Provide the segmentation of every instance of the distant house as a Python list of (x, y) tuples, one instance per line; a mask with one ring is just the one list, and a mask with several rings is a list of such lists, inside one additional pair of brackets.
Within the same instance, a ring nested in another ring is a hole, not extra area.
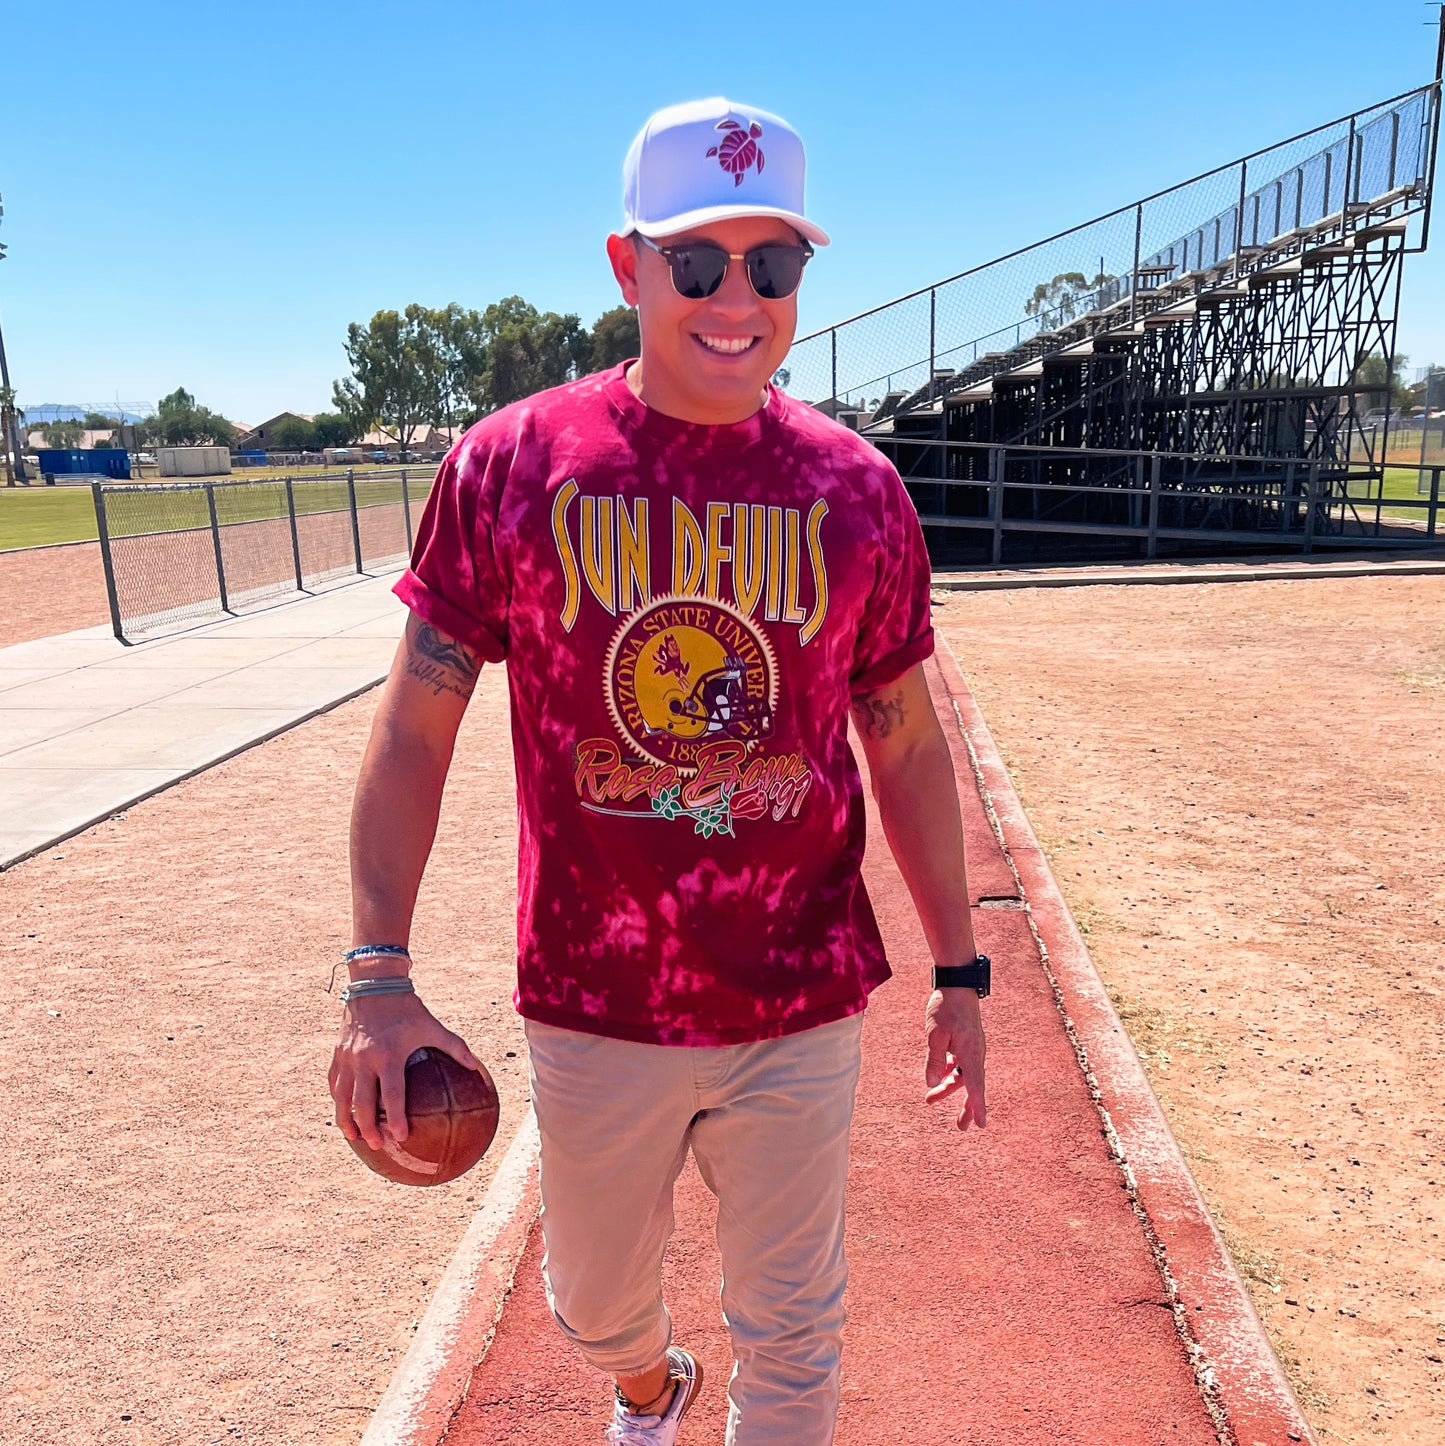
[[(410, 450), (421, 455), (447, 451), (453, 443), (445, 429), (422, 423), (414, 432), (408, 445)], [(397, 439), (379, 430), (371, 430), (356, 444), (363, 452), (382, 451), (398, 456), (403, 449)], [(452, 430), (459, 437), (463, 429), (458, 426)]]
[(289, 419), (309, 424), (314, 420), (311, 416), (284, 411), (251, 428), (238, 432), (235, 448), (239, 451), (257, 451), (284, 450), (275, 438), (276, 428)]
[[(79, 438), (69, 450), (92, 450), (98, 445), (105, 447), (121, 445), (115, 437), (115, 428), (101, 430), (87, 430), (80, 433)], [(51, 444), (46, 440), (44, 432), (38, 429), (30, 429), (26, 435), (25, 446), (26, 451), (36, 451), (49, 448)]]

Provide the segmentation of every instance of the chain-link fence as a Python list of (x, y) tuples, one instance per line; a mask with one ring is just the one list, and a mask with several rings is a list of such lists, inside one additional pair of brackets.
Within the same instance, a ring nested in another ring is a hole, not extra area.
[(93, 490), (113, 628), (117, 637), (133, 641), (236, 614), (354, 575), (403, 566), (411, 552), (414, 524), (430, 493), (433, 473), (403, 469), (396, 472), (210, 483), (116, 486), (95, 482)]
[(1255, 253), (1292, 235), (1327, 229), (1333, 221), (1343, 237), (1358, 210), (1378, 217), (1424, 213), (1428, 203), (1439, 102), (1438, 86), (1430, 85), (1315, 129), (796, 342), (787, 359), (788, 391), (801, 399), (877, 414), (925, 401), (1029, 360), (1020, 350), (1036, 339), (1038, 355), (1071, 343), (1063, 330), (1086, 316), (1098, 320), (1093, 330), (1129, 325), (1170, 287), (1192, 278), (1209, 283), (1223, 267), (1238, 275)]

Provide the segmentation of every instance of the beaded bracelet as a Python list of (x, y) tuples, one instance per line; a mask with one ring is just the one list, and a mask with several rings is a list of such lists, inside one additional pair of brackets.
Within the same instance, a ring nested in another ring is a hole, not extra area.
[(354, 998), (394, 994), (415, 994), (416, 990), (413, 982), (408, 976), (351, 981), (342, 991), (339, 997), (342, 1004), (346, 1005)]
[(390, 944), (368, 944), (352, 949), (343, 956), (342, 962), (349, 964), (357, 960), (371, 957), (400, 956), (410, 959), (409, 949), (405, 946)]
[(404, 958), (408, 963), (412, 962), (407, 946), (391, 944), (382, 945), (363, 945), (348, 951), (334, 966), (326, 990), (329, 995), (334, 986), (335, 976), (338, 969), (345, 965), (370, 958)]

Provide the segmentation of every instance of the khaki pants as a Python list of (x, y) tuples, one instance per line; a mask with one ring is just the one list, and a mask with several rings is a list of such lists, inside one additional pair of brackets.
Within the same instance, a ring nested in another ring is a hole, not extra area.
[(728, 1446), (829, 1446), (835, 1429), (847, 1266), (844, 1255), (844, 1207), (849, 1133), (859, 1072), (861, 1014), (774, 1041), (718, 1048), (683, 1048), (627, 1043), (527, 1021), (534, 1109), (540, 1126), (545, 1284), (556, 1322), (591, 1364), (610, 1375), (639, 1375), (660, 1362), (671, 1340), (671, 1322), (661, 1295), (661, 1263), (674, 1224), (673, 1190), (690, 1146), (718, 1206), (716, 1232), (723, 1268), (722, 1306), (737, 1358), (729, 1388)]

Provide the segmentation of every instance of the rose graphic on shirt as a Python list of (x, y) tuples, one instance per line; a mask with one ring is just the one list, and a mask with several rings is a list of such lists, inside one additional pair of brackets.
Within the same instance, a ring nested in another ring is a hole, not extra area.
[(719, 145), (709, 149), (706, 153), (708, 157), (716, 156), (722, 168), (734, 177), (735, 186), (740, 186), (748, 169), (755, 164), (759, 175), (764, 171), (765, 155), (757, 142), (764, 132), (762, 126), (755, 121), (746, 127), (731, 118), (718, 122), (717, 129), (727, 133)]

